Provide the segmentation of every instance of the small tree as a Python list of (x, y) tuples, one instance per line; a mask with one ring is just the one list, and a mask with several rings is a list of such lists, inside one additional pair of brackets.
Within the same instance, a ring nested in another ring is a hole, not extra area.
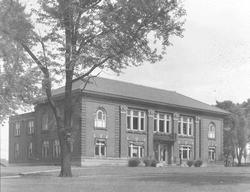
[[(60, 176), (71, 176), (70, 155), (71, 122), (72, 108), (72, 81), (74, 78), (87, 79), (98, 69), (108, 69), (118, 73), (123, 69), (130, 66), (140, 66), (143, 62), (148, 61), (153, 63), (161, 59), (166, 50), (167, 46), (171, 44), (169, 40), (170, 36), (182, 36), (184, 22), (182, 18), (185, 14), (184, 10), (176, 0), (113, 0), (39, 0), (39, 8), (33, 9), (32, 15), (25, 12), (25, 7), (21, 5), (18, 0), (3, 0), (0, 5), (1, 9), (0, 14), (1, 21), (0, 26), (0, 36), (5, 39), (10, 43), (18, 43), (22, 48), (23, 54), (28, 54), (43, 75), (42, 84), (46, 93), (47, 99), (55, 117), (61, 149), (62, 160)], [(52, 95), (52, 86), (54, 81), (53, 77), (59, 77), (64, 80), (65, 84), (64, 107), (64, 115), (61, 117)], [(149, 37), (154, 40), (159, 42), (161, 46), (160, 50), (153, 49), (150, 43)], [(31, 19), (36, 17), (36, 22)]]

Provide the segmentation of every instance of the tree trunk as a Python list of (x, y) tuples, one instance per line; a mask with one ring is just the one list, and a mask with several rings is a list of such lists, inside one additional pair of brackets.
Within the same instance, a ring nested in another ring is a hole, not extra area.
[(238, 166), (241, 166), (241, 162), (243, 153), (243, 148), (240, 148), (239, 154), (237, 155), (238, 161)]
[(61, 149), (61, 170), (59, 176), (62, 177), (72, 177), (71, 164), (71, 151), (70, 141), (66, 134), (65, 135), (65, 131), (61, 132), (63, 133), (59, 133), (59, 137)]

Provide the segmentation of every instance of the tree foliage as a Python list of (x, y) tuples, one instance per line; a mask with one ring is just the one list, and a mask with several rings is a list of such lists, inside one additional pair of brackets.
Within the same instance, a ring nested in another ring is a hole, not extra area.
[[(97, 70), (108, 69), (117, 73), (130, 66), (138, 66), (148, 61), (153, 63), (160, 60), (165, 53), (167, 46), (171, 45), (169, 37), (176, 36), (182, 37), (185, 11), (179, 3), (175, 0), (157, 0), (153, 1), (149, 0), (38, 0), (39, 7), (33, 9), (31, 14), (28, 14), (23, 6), (16, 0), (3, 0), (0, 5), (1, 9), (0, 36), (9, 43), (17, 43), (26, 57), (27, 54), (42, 74), (42, 85), (46, 94), (49, 104), (55, 116), (61, 148), (62, 159), (61, 168), (61, 176), (71, 176), (70, 162), (70, 147), (69, 143), (71, 135), (72, 82), (74, 78), (87, 79)], [(65, 82), (64, 115), (61, 117), (52, 95), (52, 84), (61, 79)], [(157, 42), (160, 47), (158, 50), (151, 47), (151, 42)]]
[(250, 130), (250, 99), (246, 102), (241, 103), (243, 104), (235, 104), (231, 101), (229, 101), (217, 102), (217, 107), (221, 108), (230, 112), (230, 115), (225, 118), (224, 123), (224, 128), (225, 126), (224, 133), (224, 154), (226, 158), (230, 155), (234, 158), (237, 157), (238, 163), (238, 165), (241, 165), (241, 160), (244, 154), (244, 152), (247, 142), (249, 142)]
[[(18, 110), (24, 110), (31, 105), (35, 97), (41, 95), (41, 89), (39, 88), (40, 74), (36, 66), (32, 65), (31, 61), (23, 51), (21, 46), (16, 42), (10, 42), (8, 37), (0, 35), (0, 104), (0, 122), (3, 122), (4, 119)], [(3, 19), (5, 18), (3, 10), (1, 8), (1, 18)]]

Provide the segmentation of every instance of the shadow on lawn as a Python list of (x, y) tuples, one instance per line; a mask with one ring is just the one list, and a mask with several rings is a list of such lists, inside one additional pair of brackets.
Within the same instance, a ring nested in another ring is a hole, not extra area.
[(232, 185), (246, 183), (246, 184), (250, 184), (250, 177), (246, 176), (242, 176), (224, 175), (219, 175), (221, 176), (215, 175), (185, 175), (175, 174), (173, 175), (164, 175), (154, 176), (150, 177), (150, 174), (148, 177), (144, 178), (140, 178), (136, 179), (139, 181), (150, 182), (169, 182), (184, 183), (192, 185), (209, 185), (207, 184), (216, 185)]

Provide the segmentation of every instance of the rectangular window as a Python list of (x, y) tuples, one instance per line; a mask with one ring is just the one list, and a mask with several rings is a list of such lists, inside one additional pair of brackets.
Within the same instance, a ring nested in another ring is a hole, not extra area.
[(154, 130), (155, 132), (166, 133), (171, 133), (171, 126), (172, 116), (168, 114), (162, 113), (155, 113), (154, 116)]
[(127, 129), (129, 129), (130, 131), (131, 127), (131, 116), (127, 116)]
[(103, 157), (106, 156), (106, 141), (101, 139), (97, 139), (95, 145), (95, 156)]
[(166, 126), (166, 132), (169, 133), (170, 133), (170, 122), (169, 121), (165, 122), (167, 123)]
[(188, 136), (192, 136), (193, 134), (193, 118), (191, 117), (184, 116), (180, 116), (178, 124), (178, 133), (179, 135)]
[(134, 143), (130, 143), (128, 149), (128, 156), (132, 158), (135, 157), (141, 158), (144, 157), (144, 147), (143, 145), (139, 145)]
[(43, 141), (42, 146), (42, 157), (43, 159), (47, 159), (49, 156), (49, 141)]
[(20, 136), (20, 130), (21, 126), (20, 122), (16, 122), (15, 125), (14, 129), (15, 127), (14, 132), (14, 136)]
[(191, 146), (187, 145), (180, 145), (179, 148), (179, 158), (183, 160), (189, 160), (191, 157)]
[(210, 161), (215, 161), (215, 147), (209, 147), (208, 152), (208, 157)]
[(128, 110), (127, 113), (127, 129), (129, 130), (133, 130), (144, 131), (145, 129), (145, 112), (136, 110)]
[(159, 132), (164, 132), (164, 120), (159, 120)]
[(29, 121), (28, 122), (28, 134), (30, 135), (34, 134), (34, 122), (35, 121), (31, 120)]
[(183, 124), (183, 135), (187, 135), (187, 123), (185, 121)]
[(61, 149), (60, 146), (59, 140), (54, 140), (53, 145), (53, 158), (59, 158), (60, 156)]
[(33, 155), (33, 144), (31, 141), (28, 146), (28, 158), (31, 158)]
[(192, 133), (192, 126), (193, 125), (189, 124), (189, 130), (188, 128), (189, 132), (188, 134), (190, 135), (194, 135)]
[(138, 130), (139, 126), (139, 124), (138, 117), (133, 117), (133, 128), (134, 130)]

